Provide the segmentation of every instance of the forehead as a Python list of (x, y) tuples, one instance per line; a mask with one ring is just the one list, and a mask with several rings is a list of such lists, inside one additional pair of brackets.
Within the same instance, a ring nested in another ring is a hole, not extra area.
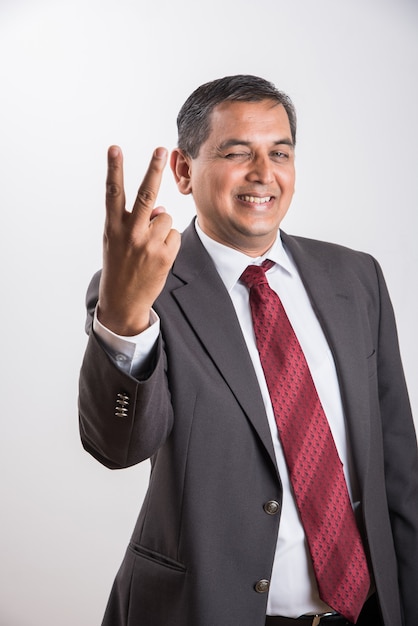
[(273, 100), (266, 100), (256, 102), (226, 101), (214, 107), (211, 116), (211, 131), (208, 140), (216, 141), (231, 136), (249, 141), (253, 137), (275, 136), (275, 141), (282, 139), (291, 140), (291, 131), (288, 116), (283, 105)]

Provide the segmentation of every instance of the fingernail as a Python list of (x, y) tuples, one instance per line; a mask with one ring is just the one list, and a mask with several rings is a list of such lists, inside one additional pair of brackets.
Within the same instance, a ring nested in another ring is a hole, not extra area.
[(117, 157), (119, 155), (120, 151), (118, 147), (116, 146), (111, 146), (109, 149), (109, 156), (113, 158)]
[(165, 148), (159, 147), (154, 151), (154, 154), (155, 158), (162, 159), (166, 157), (167, 152)]

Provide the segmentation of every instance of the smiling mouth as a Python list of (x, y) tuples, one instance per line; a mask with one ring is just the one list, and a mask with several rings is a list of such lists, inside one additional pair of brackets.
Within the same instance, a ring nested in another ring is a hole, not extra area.
[(253, 196), (249, 195), (240, 195), (237, 197), (241, 200), (255, 204), (264, 204), (269, 202), (273, 198), (272, 196), (260, 197)]

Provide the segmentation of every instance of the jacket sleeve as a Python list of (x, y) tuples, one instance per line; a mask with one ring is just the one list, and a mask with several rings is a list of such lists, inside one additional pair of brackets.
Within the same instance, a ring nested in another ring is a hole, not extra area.
[(395, 321), (392, 308), (381, 270), (376, 263), (380, 292), (380, 309), (378, 355), (378, 375), (379, 397), (384, 445), (386, 491), (398, 566), (399, 587), (404, 615), (404, 625), (411, 626), (418, 624), (418, 605), (416, 601), (418, 586), (418, 461), (416, 436), (399, 350)]
[(79, 419), (81, 440), (85, 449), (104, 465), (113, 469), (128, 467), (152, 456), (164, 442), (170, 433), (173, 421), (173, 416), (166, 374), (166, 362), (161, 337), (160, 337), (147, 373), (143, 379), (138, 380), (120, 370), (109, 356), (92, 330), (92, 317), (97, 302), (100, 274), (95, 274), (87, 292), (87, 315), (86, 330), (89, 337), (79, 377)]

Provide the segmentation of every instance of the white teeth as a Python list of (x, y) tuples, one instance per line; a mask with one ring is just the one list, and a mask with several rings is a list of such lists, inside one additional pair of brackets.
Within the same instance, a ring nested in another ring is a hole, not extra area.
[(240, 198), (247, 202), (255, 203), (257, 204), (261, 204), (266, 203), (270, 201), (271, 197), (263, 197), (263, 198), (246, 195), (244, 196), (240, 196)]

